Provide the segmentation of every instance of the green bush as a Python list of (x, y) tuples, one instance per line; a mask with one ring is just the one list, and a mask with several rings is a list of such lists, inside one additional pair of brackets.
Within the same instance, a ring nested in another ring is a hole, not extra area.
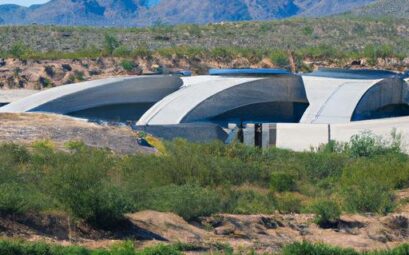
[(359, 255), (359, 253), (351, 249), (344, 249), (333, 247), (327, 246), (329, 245), (319, 244), (312, 244), (307, 242), (303, 242), (301, 243), (296, 243), (286, 246), (283, 250), (283, 255)]
[(193, 220), (201, 216), (207, 216), (221, 211), (221, 201), (218, 193), (209, 189), (203, 188), (193, 184), (181, 185), (183, 186), (171, 185), (153, 189), (148, 192), (151, 194), (147, 194), (146, 200), (144, 207), (150, 209), (166, 212), (173, 212), (181, 216), (188, 221)]
[(296, 191), (296, 177), (294, 174), (282, 172), (273, 172), (271, 175), (271, 189), (276, 192), (292, 191)]
[(112, 156), (102, 151), (94, 150), (87, 150), (68, 155), (58, 154), (54, 155), (54, 160), (60, 163), (58, 169), (54, 169), (50, 182), (51, 188), (53, 195), (61, 205), (75, 216), (97, 226), (104, 227), (109, 227), (114, 225), (121, 220), (129, 205), (128, 201), (125, 198), (120, 186), (115, 184), (110, 178), (113, 178), (111, 171), (113, 166), (112, 163)]
[[(347, 209), (354, 212), (367, 212), (386, 213), (391, 212), (394, 207), (393, 182), (394, 177), (388, 168), (388, 161), (385, 162), (385, 158), (376, 161), (365, 159), (361, 159), (345, 167), (340, 183), (341, 185), (341, 194), (343, 195), (345, 204)], [(400, 171), (396, 168), (395, 173)]]
[(132, 242), (129, 241), (114, 245), (112, 248), (104, 250), (101, 249), (97, 250), (92, 250), (76, 246), (60, 246), (37, 242), (33, 243), (17, 241), (0, 240), (0, 254), (5, 255), (181, 255), (181, 252), (176, 245), (159, 245), (146, 248), (142, 250), (136, 250)]
[(122, 60), (121, 65), (124, 70), (129, 71), (135, 70), (133, 69), (137, 66), (136, 65), (133, 61), (129, 60)]
[(294, 193), (287, 192), (276, 195), (276, 202), (278, 209), (281, 213), (300, 213), (303, 208), (302, 202), (302, 198), (299, 194), (295, 193)]
[(274, 200), (272, 194), (264, 194), (260, 192), (254, 190), (248, 189), (246, 190), (232, 190), (228, 198), (228, 202), (229, 204), (225, 206), (227, 211), (236, 214), (259, 214), (261, 213), (266, 214), (270, 214), (274, 212)]
[(132, 51), (128, 48), (125, 46), (120, 46), (116, 48), (113, 51), (112, 55), (116, 57), (130, 57)]
[(23, 59), (29, 54), (30, 50), (26, 45), (21, 42), (16, 42), (16, 43), (12, 45), (9, 51), (9, 53), (12, 57), (20, 59)]
[(315, 219), (315, 223), (322, 227), (326, 228), (327, 227), (331, 227), (337, 224), (341, 214), (341, 210), (339, 206), (336, 202), (329, 200), (319, 200), (312, 205), (312, 211), (316, 214)]
[(364, 252), (360, 253), (352, 249), (347, 249), (332, 247), (328, 245), (322, 244), (314, 244), (306, 242), (298, 243), (291, 244), (287, 246), (283, 249), (283, 255), (361, 255), (359, 254), (366, 255), (404, 255), (409, 254), (409, 244), (404, 244), (393, 249), (389, 250), (384, 250), (369, 252)]
[(114, 35), (106, 33), (104, 36), (104, 52), (109, 55), (112, 55), (115, 49), (119, 47), (121, 45), (119, 41)]
[(270, 57), (273, 63), (279, 67), (286, 67), (289, 65), (289, 61), (288, 54), (284, 51), (276, 50), (272, 52)]

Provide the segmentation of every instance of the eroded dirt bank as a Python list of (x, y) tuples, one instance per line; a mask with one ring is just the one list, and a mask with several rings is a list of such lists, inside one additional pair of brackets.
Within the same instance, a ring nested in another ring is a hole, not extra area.
[(89, 146), (99, 148), (106, 148), (118, 153), (124, 153), (128, 154), (139, 153), (154, 153), (155, 149), (149, 147), (145, 147), (138, 144), (138, 140), (137, 133), (129, 127), (103, 126), (81, 120), (59, 115), (51, 114), (27, 113), (18, 114), (16, 113), (0, 113), (0, 143), (5, 143), (9, 142), (18, 143), (29, 145), (40, 140), (50, 140), (58, 148), (64, 149), (66, 143), (72, 141), (81, 141)]
[(205, 251), (220, 244), (229, 244), (236, 250), (254, 250), (260, 253), (280, 251), (284, 245), (299, 241), (321, 242), (342, 247), (353, 248), (362, 251), (392, 248), (409, 241), (409, 209), (404, 207), (399, 212), (385, 216), (367, 215), (343, 215), (337, 226), (331, 229), (322, 229), (313, 223), (314, 215), (298, 214), (284, 215), (280, 214), (266, 215), (237, 215), (221, 214), (210, 217), (203, 218), (196, 222), (188, 223), (177, 215), (152, 211), (145, 211), (126, 215), (126, 219), (113, 230), (109, 231), (98, 230), (84, 223), (74, 223), (65, 215), (56, 213), (52, 214), (33, 214), (21, 216), (0, 217), (0, 234), (4, 237), (19, 238), (31, 241), (43, 241), (65, 245), (75, 244), (91, 248), (109, 247), (113, 244), (122, 240), (133, 240), (137, 247), (145, 247), (160, 243), (183, 243), (192, 244), (196, 251)]
[[(140, 58), (124, 61), (123, 58), (102, 57), (94, 59), (82, 59), (42, 60), (32, 60), (0, 59), (0, 89), (17, 89), (21, 88), (30, 89), (41, 89), (88, 80), (94, 80), (112, 76), (125, 75), (135, 75), (146, 73), (156, 72), (159, 66), (171, 70), (186, 69), (191, 71), (195, 74), (206, 74), (210, 68), (243, 68), (247, 67), (256, 68), (278, 68), (270, 59), (266, 58), (260, 60), (241, 57), (233, 59), (220, 57), (205, 59), (179, 57), (175, 56), (167, 58), (157, 56), (150, 58)], [(364, 68), (375, 68), (368, 65), (368, 61), (365, 59), (349, 60), (348, 62), (335, 60), (321, 61), (307, 59), (303, 60), (301, 69), (296, 71), (311, 71), (320, 67)], [(409, 57), (402, 60), (393, 58), (377, 60), (376, 69), (387, 69), (399, 71), (403, 71), (409, 68)]]

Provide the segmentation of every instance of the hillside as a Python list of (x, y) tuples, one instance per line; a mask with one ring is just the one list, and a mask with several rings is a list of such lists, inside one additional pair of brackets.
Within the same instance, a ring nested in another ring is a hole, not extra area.
[(0, 26), (0, 55), (13, 47), (16, 43), (21, 42), (35, 51), (45, 52), (49, 51), (66, 52), (73, 52), (96, 49), (104, 48), (104, 37), (106, 33), (112, 34), (129, 49), (146, 48), (153, 50), (181, 46), (196, 48), (211, 49), (219, 47), (235, 47), (255, 49), (285, 49), (289, 48), (298, 49), (323, 45), (330, 45), (341, 51), (361, 51), (368, 45), (390, 45), (398, 52), (405, 56), (409, 55), (409, 19), (397, 20), (393, 19), (385, 20), (350, 17), (341, 17), (310, 19), (302, 18), (261, 22), (243, 22), (202, 25), (180, 25), (176, 26), (158, 25), (148, 28), (132, 28), (116, 29), (83, 27), (63, 27), (34, 25), (30, 26)]
[(50, 2), (40, 5), (35, 5), (27, 8), (15, 5), (6, 5), (0, 6), (0, 24), (29, 24), (33, 23), (44, 24), (75, 25), (118, 26), (142, 26), (151, 25), (159, 21), (172, 24), (183, 23), (203, 23), (227, 21), (262, 20), (276, 19), (300, 16), (326, 16), (344, 12), (373, 2), (374, 0), (274, 0), (233, 0), (229, 1), (219, 0), (164, 0), (160, 1), (144, 0), (51, 0)]
[(387, 16), (405, 18), (409, 18), (409, 4), (407, 0), (379, 0), (379, 1), (359, 9), (355, 11), (352, 12), (357, 15), (370, 16), (374, 17), (375, 16), (381, 17), (382, 16)]

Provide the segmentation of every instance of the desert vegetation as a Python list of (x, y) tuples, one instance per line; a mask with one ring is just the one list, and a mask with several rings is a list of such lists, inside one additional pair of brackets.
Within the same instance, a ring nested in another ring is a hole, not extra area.
[(344, 59), (365, 57), (370, 58), (394, 57), (402, 59), (408, 56), (409, 50), (408, 46), (409, 24), (407, 19), (380, 18), (376, 19), (342, 16), (333, 18), (305, 19), (300, 18), (278, 21), (229, 23), (202, 25), (181, 25), (173, 26), (162, 23), (146, 28), (129, 28), (125, 29), (111, 28), (36, 26), (6, 26), (0, 27), (1, 36), (0, 41), (0, 57), (11, 57), (29, 59), (93, 58), (112, 55), (119, 57), (142, 57), (149, 58), (153, 55), (160, 55), (164, 57), (170, 57), (174, 56), (192, 58), (232, 58), (237, 57), (258, 58), (269, 57), (279, 65), (285, 65), (282, 55), (286, 55), (288, 50), (295, 51), (298, 58), (335, 59)]
[(194, 221), (202, 217), (217, 213), (252, 214), (269, 214), (279, 211), (283, 213), (295, 213), (306, 212), (317, 213), (316, 222), (324, 227), (336, 223), (342, 211), (347, 212), (386, 214), (398, 207), (394, 194), (395, 190), (408, 188), (409, 174), (409, 157), (401, 152), (397, 141), (387, 143), (369, 134), (355, 137), (349, 144), (330, 144), (318, 151), (300, 153), (272, 148), (264, 151), (237, 144), (227, 146), (221, 143), (203, 144), (192, 144), (182, 140), (167, 142), (161, 155), (144, 155), (140, 154), (124, 156), (114, 154), (106, 150), (89, 148), (80, 142), (67, 143), (67, 152), (55, 150), (51, 141), (36, 142), (31, 149), (15, 144), (3, 144), (0, 148), (0, 213), (9, 215), (51, 210), (61, 211), (77, 220), (102, 228), (110, 228), (122, 220), (124, 214), (148, 209), (166, 212), (174, 212), (189, 221)]

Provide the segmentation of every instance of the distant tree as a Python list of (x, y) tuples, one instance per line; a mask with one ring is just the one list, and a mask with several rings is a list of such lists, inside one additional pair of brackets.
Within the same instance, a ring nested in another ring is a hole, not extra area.
[(120, 46), (120, 42), (119, 41), (114, 35), (106, 33), (105, 35), (104, 42), (104, 52), (110, 55), (114, 52), (114, 50)]
[(12, 45), (10, 51), (9, 49), (9, 54), (13, 57), (15, 58), (22, 59), (26, 54), (29, 50), (29, 49), (26, 45), (21, 42), (16, 42), (16, 43)]

